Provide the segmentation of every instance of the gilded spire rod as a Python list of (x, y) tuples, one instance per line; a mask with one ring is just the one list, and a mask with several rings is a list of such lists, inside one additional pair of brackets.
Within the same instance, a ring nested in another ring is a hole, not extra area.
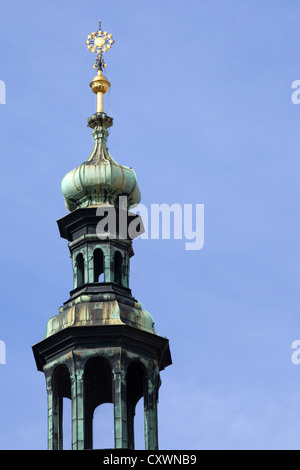
[(101, 28), (101, 20), (99, 20), (99, 27), (98, 31), (93, 33), (89, 34), (87, 40), (85, 41), (88, 49), (90, 51), (97, 54), (94, 66), (92, 66), (98, 70), (97, 75), (90, 84), (91, 89), (97, 96), (97, 104), (96, 113), (104, 113), (103, 99), (103, 95), (109, 90), (110, 85), (109, 81), (103, 76), (102, 71), (107, 66), (103, 58), (103, 53), (108, 51), (111, 47), (114, 42), (111, 34), (106, 31), (103, 32)]

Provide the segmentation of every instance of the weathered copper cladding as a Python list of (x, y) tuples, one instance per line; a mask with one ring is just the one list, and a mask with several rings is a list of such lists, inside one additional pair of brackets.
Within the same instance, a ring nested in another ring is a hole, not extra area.
[(103, 204), (108, 204), (117, 205), (119, 196), (126, 196), (129, 207), (140, 202), (141, 197), (135, 173), (133, 169), (119, 164), (112, 158), (107, 148), (106, 143), (108, 135), (108, 128), (112, 126), (112, 119), (104, 113), (97, 113), (87, 120), (89, 127), (93, 128), (94, 146), (91, 154), (87, 161), (84, 162), (65, 176), (62, 181), (61, 187), (65, 202), (66, 208), (70, 211), (85, 207), (94, 207)]
[[(160, 371), (172, 363), (168, 339), (160, 336), (155, 331), (152, 317), (132, 295), (129, 285), (130, 259), (134, 254), (128, 225), (134, 220), (143, 232), (142, 220), (130, 211), (130, 206), (140, 202), (140, 193), (134, 171), (115, 162), (110, 155), (106, 146), (108, 130), (112, 125), (112, 119), (103, 112), (98, 112), (88, 119), (88, 126), (93, 129), (94, 147), (88, 160), (66, 175), (62, 182), (62, 191), (69, 214), (57, 221), (61, 237), (67, 240), (73, 268), (73, 287), (58, 313), (49, 319), (44, 339), (32, 347), (38, 370), (44, 372), (46, 378), (48, 402), (48, 449), (63, 449), (62, 404), (65, 397), (72, 400), (72, 450), (93, 449), (93, 414), (97, 406), (103, 403), (114, 403), (114, 430), (115, 448), (134, 448), (134, 419), (136, 404), (143, 396), (145, 414), (145, 448), (151, 450), (158, 449), (157, 403), (160, 384)], [(121, 223), (117, 223), (113, 236), (105, 231), (100, 233), (97, 229), (99, 221), (103, 221), (96, 211), (100, 208), (115, 209), (117, 220), (126, 219), (125, 231)], [(106, 92), (101, 86), (108, 86), (100, 76), (97, 80), (95, 91), (99, 94)], [(102, 35), (109, 42), (112, 38), (99, 31), (95, 35), (101, 47)], [(126, 206), (118, 204), (120, 196), (128, 198)]]

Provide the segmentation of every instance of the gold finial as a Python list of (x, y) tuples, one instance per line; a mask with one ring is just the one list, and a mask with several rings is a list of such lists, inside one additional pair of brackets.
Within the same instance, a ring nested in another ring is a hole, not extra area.
[(103, 58), (102, 54), (110, 49), (115, 40), (112, 39), (112, 35), (105, 31), (103, 32), (101, 29), (101, 20), (99, 20), (99, 28), (97, 32), (94, 32), (89, 35), (86, 41), (87, 47), (90, 51), (97, 54), (95, 63), (93, 67), (98, 70), (97, 74), (94, 78), (90, 84), (91, 89), (97, 96), (97, 104), (96, 113), (104, 113), (103, 100), (103, 96), (108, 90), (110, 86), (110, 82), (103, 76), (102, 71), (106, 66), (106, 64)]
[(112, 35), (105, 31), (103, 32), (101, 29), (101, 20), (99, 20), (99, 27), (98, 31), (93, 33), (89, 34), (87, 39), (85, 42), (87, 45), (88, 50), (94, 53), (97, 53), (96, 61), (93, 67), (101, 70), (107, 66), (103, 58), (102, 54), (110, 49), (114, 42)]

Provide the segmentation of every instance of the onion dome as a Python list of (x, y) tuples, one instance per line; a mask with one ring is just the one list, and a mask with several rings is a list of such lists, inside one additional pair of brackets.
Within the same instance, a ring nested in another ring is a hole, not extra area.
[(137, 179), (133, 169), (119, 164), (111, 157), (106, 145), (106, 141), (109, 133), (108, 129), (112, 124), (112, 118), (103, 113), (97, 113), (88, 119), (88, 126), (93, 128), (94, 147), (89, 158), (75, 169), (66, 174), (62, 181), (61, 186), (62, 193), (64, 197), (66, 207), (69, 211), (73, 211), (79, 208), (98, 206), (102, 204), (110, 204), (118, 207), (118, 200), (121, 195), (127, 197), (127, 203), (128, 207), (139, 204), (141, 197), (137, 183)]
[(99, 31), (88, 36), (86, 43), (89, 50), (93, 52), (97, 52), (97, 58), (94, 67), (98, 69), (97, 74), (91, 82), (90, 86), (92, 90), (96, 95), (97, 101), (96, 113), (88, 119), (88, 126), (93, 129), (94, 147), (88, 160), (83, 163), (73, 170), (66, 174), (62, 181), (61, 186), (62, 193), (64, 197), (66, 208), (71, 212), (79, 208), (95, 207), (104, 204), (118, 205), (119, 196), (127, 196), (127, 207), (137, 205), (140, 201), (140, 194), (135, 173), (132, 168), (118, 164), (111, 156), (107, 148), (106, 143), (109, 132), (108, 129), (113, 125), (113, 119), (104, 113), (103, 100), (103, 96), (109, 89), (110, 83), (103, 74), (102, 70), (106, 65), (103, 59), (103, 53), (110, 49), (114, 41), (111, 35), (106, 32)]

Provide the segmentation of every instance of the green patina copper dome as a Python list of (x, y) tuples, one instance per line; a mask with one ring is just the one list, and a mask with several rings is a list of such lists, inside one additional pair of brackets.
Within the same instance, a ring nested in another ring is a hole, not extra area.
[(112, 126), (112, 118), (103, 113), (97, 113), (88, 119), (88, 126), (93, 128), (94, 147), (89, 158), (75, 169), (66, 174), (62, 181), (61, 186), (62, 193), (64, 197), (66, 207), (69, 211), (73, 211), (79, 208), (83, 208), (97, 206), (104, 204), (118, 205), (119, 196), (126, 196), (128, 206), (137, 205), (140, 201), (141, 195), (137, 183), (137, 179), (133, 169), (119, 164), (112, 158), (106, 146), (106, 142), (108, 134), (108, 128)]

